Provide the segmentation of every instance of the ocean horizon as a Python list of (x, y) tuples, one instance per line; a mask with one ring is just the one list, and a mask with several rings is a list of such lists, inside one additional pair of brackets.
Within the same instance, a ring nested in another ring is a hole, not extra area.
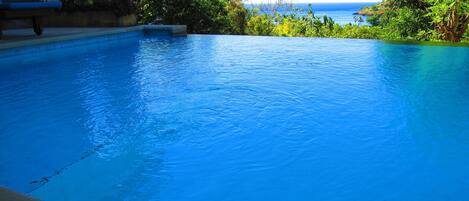
[[(276, 8), (277, 11), (281, 14), (291, 14), (295, 12), (299, 15), (306, 15), (308, 11), (309, 6), (311, 6), (315, 15), (318, 16), (326, 16), (330, 17), (337, 23), (342, 25), (351, 23), (353, 24), (357, 24), (354, 17), (359, 15), (354, 14), (363, 8), (377, 4), (372, 2), (343, 3), (336, 3), (295, 3), (283, 5)], [(250, 9), (257, 8), (261, 8), (260, 13), (271, 14), (272, 10), (275, 6), (274, 4), (246, 4), (246, 7)], [(364, 22), (359, 24), (366, 24), (366, 16), (361, 16)]]

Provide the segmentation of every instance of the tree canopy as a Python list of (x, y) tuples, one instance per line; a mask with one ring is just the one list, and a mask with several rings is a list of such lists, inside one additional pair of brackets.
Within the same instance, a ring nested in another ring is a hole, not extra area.
[[(352, 24), (340, 25), (336, 23), (329, 17), (318, 17), (313, 13), (314, 8), (310, 7), (306, 15), (297, 13), (298, 9), (291, 7), (292, 11), (288, 14), (280, 13), (276, 9), (272, 9), (269, 15), (257, 9), (246, 8), (242, 0), (85, 0), (64, 0), (64, 10), (68, 11), (79, 10), (113, 10), (117, 15), (137, 14), (140, 23), (187, 24), (189, 33), (243, 34), (260, 35), (287, 36), (335, 37), (346, 38), (371, 38), (397, 40), (410, 40), (433, 41), (443, 40), (452, 42), (469, 41), (467, 30), (469, 21), (469, 0), (385, 0), (381, 3), (363, 10), (359, 13), (369, 15), (367, 19), (369, 25), (362, 25)], [(360, 17), (355, 17), (358, 24), (364, 20)], [(278, 0), (279, 4), (285, 5), (284, 0)]]

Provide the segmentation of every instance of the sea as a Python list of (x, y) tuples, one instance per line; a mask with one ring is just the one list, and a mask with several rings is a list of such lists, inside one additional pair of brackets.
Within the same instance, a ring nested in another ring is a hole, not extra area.
[[(272, 14), (272, 10), (275, 9), (281, 14), (290, 14), (294, 13), (298, 15), (307, 15), (309, 6), (311, 6), (315, 16), (328, 16), (332, 18), (336, 23), (343, 25), (351, 23), (352, 24), (358, 24), (363, 25), (367, 24), (366, 21), (366, 16), (356, 15), (355, 13), (362, 9), (362, 8), (374, 5), (375, 3), (365, 2), (367, 3), (310, 3), (312, 4), (302, 3), (286, 4), (278, 6), (271, 4), (247, 4), (246, 6), (251, 9), (256, 8), (260, 8), (260, 13), (267, 14)], [(362, 21), (360, 19), (361, 17)]]

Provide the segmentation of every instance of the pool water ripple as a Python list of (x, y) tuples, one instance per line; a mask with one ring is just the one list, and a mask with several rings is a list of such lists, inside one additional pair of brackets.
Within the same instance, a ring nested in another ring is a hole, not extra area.
[[(112, 46), (79, 51), (74, 55), (66, 49), (41, 55), (27, 61), (12, 61), (0, 69), (0, 184), (45, 200), (341, 200), (468, 200), (469, 186), (469, 79), (469, 48), (385, 44), (379, 41), (367, 40), (196, 35), (185, 37), (144, 37), (120, 41)], [(39, 186), (29, 182), (48, 178)]]

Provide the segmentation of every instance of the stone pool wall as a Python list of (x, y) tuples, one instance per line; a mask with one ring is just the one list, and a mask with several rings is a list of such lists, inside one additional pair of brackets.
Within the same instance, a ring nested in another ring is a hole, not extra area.
[(118, 16), (114, 13), (110, 11), (89, 11), (83, 12), (79, 11), (77, 12), (61, 12), (44, 18), (43, 22), (45, 26), (56, 27), (118, 27), (122, 27), (133, 26), (137, 24), (137, 18), (135, 14), (133, 14), (122, 16)]

